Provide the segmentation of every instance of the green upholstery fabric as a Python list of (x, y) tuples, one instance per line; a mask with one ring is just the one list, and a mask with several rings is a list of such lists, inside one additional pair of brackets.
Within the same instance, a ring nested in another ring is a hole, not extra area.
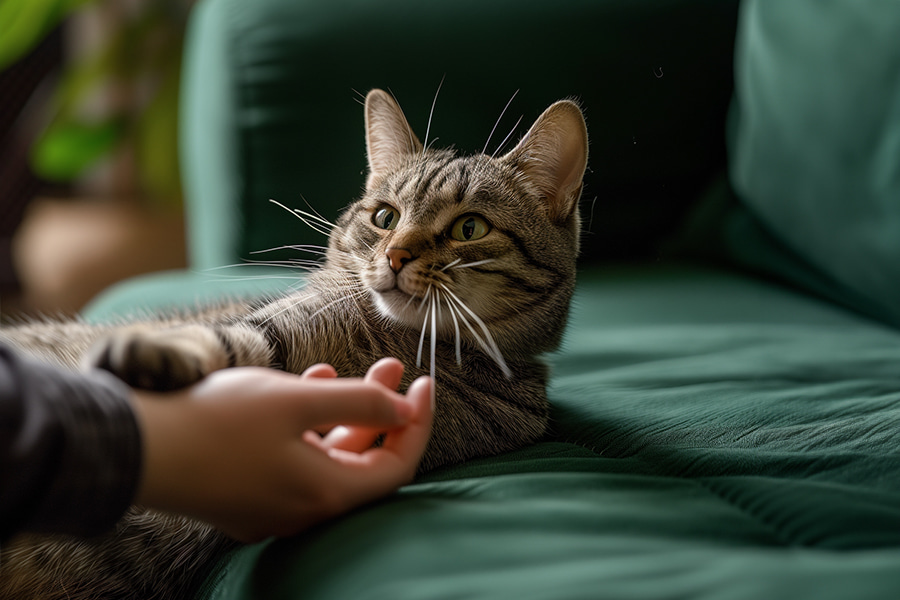
[(784, 289), (723, 273), (689, 268), (659, 268), (582, 273), (565, 348), (553, 357), (554, 432), (544, 443), (513, 453), (438, 471), (387, 500), (295, 538), (258, 544), (237, 552), (210, 577), (201, 598), (221, 600), (301, 598), (775, 598), (804, 597), (826, 599), (895, 597), (900, 582), (900, 333)]
[(737, 237), (730, 244), (744, 251), (741, 259), (758, 268), (784, 276), (895, 325), (900, 325), (900, 43), (900, 3), (879, 1), (841, 2), (796, 1), (788, 2), (750, 2), (743, 3), (736, 55), (736, 98), (732, 138), (731, 179), (741, 200), (765, 231), (808, 266), (805, 270), (785, 272), (783, 260), (751, 257), (746, 250), (758, 241)]
[[(794, 598), (894, 598), (900, 586), (900, 332), (827, 302), (744, 276), (686, 266), (602, 270), (584, 266), (564, 347), (552, 357), (553, 432), (535, 447), (434, 472), (387, 499), (296, 537), (244, 547), (221, 561), (210, 575), (197, 600), (272, 600), (285, 598)], [(525, 123), (557, 97), (577, 95), (586, 107), (592, 140), (585, 208), (587, 258), (646, 256), (724, 164), (724, 129), (737, 3), (700, 0), (485, 2), (205, 0), (198, 5), (188, 40), (182, 143), (190, 222), (193, 273), (164, 274), (124, 284), (95, 302), (87, 316), (98, 321), (141, 308), (187, 305), (222, 294), (275, 293), (291, 281), (209, 283), (209, 269), (253, 257), (250, 251), (317, 240), (305, 227), (266, 199), (304, 209), (302, 197), (330, 218), (362, 187), (364, 160), (361, 111), (351, 91), (390, 86), (422, 137), (437, 82), (445, 77), (429, 137), (479, 151), (508, 97), (521, 90), (490, 144), (495, 147), (523, 111)], [(743, 15), (732, 170), (743, 204), (735, 204), (724, 182), (709, 194), (726, 202), (709, 210), (718, 247), (692, 229), (695, 243), (886, 320), (900, 304), (888, 307), (892, 217), (897, 205), (886, 201), (897, 179), (887, 159), (897, 140), (895, 127), (878, 127), (896, 107), (896, 72), (874, 46), (898, 20), (878, 22), (859, 15), (840, 25), (828, 20), (842, 10), (896, 10), (887, 2), (818, 2), (821, 14), (796, 21), (811, 4), (796, 2), (746, 3)], [(851, 138), (845, 111), (852, 96), (859, 104), (860, 129)]]
[(198, 4), (188, 35), (183, 103), (182, 156), (189, 210), (191, 266), (200, 270), (246, 259), (297, 257), (297, 253), (249, 254), (286, 244), (323, 243), (325, 239), (268, 201), (270, 197), (292, 208), (308, 209), (307, 202), (329, 219), (360, 194), (364, 180), (365, 150), (361, 96), (374, 86), (392, 90), (419, 136), (424, 139), (434, 94), (443, 79), (428, 139), (469, 152), (481, 152), (506, 103), (519, 91), (487, 147), (492, 153), (523, 116), (512, 140), (522, 135), (544, 108), (559, 98), (576, 97), (584, 103), (591, 135), (591, 156), (583, 210), (591, 232), (584, 240), (585, 258), (621, 258), (652, 254), (660, 238), (676, 226), (687, 205), (725, 163), (724, 119), (732, 89), (732, 53), (737, 11), (737, 0), (550, 1), (410, 0), (206, 0)]
[(281, 295), (304, 284), (303, 274), (244, 264), (247, 268), (215, 269), (202, 272), (179, 270), (158, 272), (135, 277), (111, 286), (96, 297), (82, 310), (81, 317), (90, 322), (98, 323), (126, 318), (136, 318), (157, 312), (182, 311), (230, 300), (245, 299), (257, 299), (267, 296)]

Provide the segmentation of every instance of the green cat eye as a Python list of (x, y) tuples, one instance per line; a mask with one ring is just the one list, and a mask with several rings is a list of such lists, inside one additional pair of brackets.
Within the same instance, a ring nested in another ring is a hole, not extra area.
[(466, 215), (456, 220), (451, 229), (451, 237), (456, 240), (461, 241), (471, 241), (479, 239), (485, 236), (490, 231), (490, 227), (486, 221), (481, 217), (476, 215)]
[(385, 206), (376, 211), (373, 217), (373, 222), (377, 227), (388, 230), (392, 230), (395, 229), (400, 218), (400, 212), (393, 208)]

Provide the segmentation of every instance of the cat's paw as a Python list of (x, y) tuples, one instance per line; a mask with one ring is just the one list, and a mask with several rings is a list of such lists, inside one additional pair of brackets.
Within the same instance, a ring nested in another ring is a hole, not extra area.
[(198, 381), (213, 371), (227, 367), (227, 356), (223, 357), (220, 343), (214, 332), (204, 326), (188, 326), (166, 329), (154, 329), (148, 326), (137, 326), (118, 331), (95, 344), (86, 357), (87, 367), (106, 369), (133, 387), (151, 390), (164, 391), (186, 387)]

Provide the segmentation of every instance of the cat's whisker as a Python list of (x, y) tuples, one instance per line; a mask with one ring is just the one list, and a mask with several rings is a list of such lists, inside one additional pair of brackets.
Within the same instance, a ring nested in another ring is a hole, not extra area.
[[(437, 329), (437, 314), (440, 309), (439, 291), (435, 288), (435, 293), (432, 297), (431, 322), (430, 357), (430, 376), (433, 382), (436, 382), (436, 351)], [(432, 387), (431, 402), (431, 407), (433, 411), (435, 407), (435, 400), (434, 387)]]
[[(415, 296), (410, 295), (410, 297), (406, 304), (404, 306), (403, 310), (404, 312), (409, 308), (412, 303), (412, 302), (416, 300)], [(417, 311), (421, 310), (421, 306)]]
[(285, 245), (261, 250), (250, 251), (249, 254), (260, 254), (277, 251), (286, 250), (296, 250), (324, 255), (327, 251), (329, 247), (318, 245)]
[(327, 237), (331, 236), (330, 235), (330, 231), (323, 226), (310, 221), (306, 218), (294, 211), (295, 216), (296, 216), (306, 225), (311, 229)]
[(424, 157), (429, 145), (428, 139), (430, 132), (431, 125), (434, 111), (439, 94), (445, 78), (445, 75), (439, 84), (435, 94), (429, 115), (423, 146), (423, 150), (422, 155)]
[(300, 196), (303, 201), (316, 217), (323, 222), (334, 225), (336, 224), (332, 223), (316, 210), (314, 206), (301, 194)]
[[(418, 348), (416, 362), (416, 368), (420, 367), (425, 335), (429, 316), (427, 309), (423, 322)], [(430, 284), (427, 290), (425, 298), (427, 298), (431, 290)], [(424, 298), (423, 300), (423, 306), (424, 304)]]
[(418, 309), (417, 308), (417, 312), (420, 312), (425, 305), (425, 304), (428, 300), (431, 293), (432, 287), (430, 283), (428, 287), (426, 290), (426, 292), (422, 298), (421, 302)]
[(447, 307), (450, 313), (454, 325), (455, 337), (455, 346), (456, 364), (461, 367), (461, 347), (459, 323), (456, 314), (457, 310), (451, 302), (447, 302)]
[(521, 122), (523, 117), (521, 115), (511, 130), (504, 139), (494, 152), (492, 153), (491, 158), (495, 158), (498, 153), (499, 153), (509, 140), (516, 130)]
[(442, 268), (441, 267), (440, 272), (443, 272), (457, 264), (463, 259), (459, 258), (458, 258), (456, 259), (450, 263), (449, 263)]
[[(231, 275), (226, 270), (236, 269), (241, 270), (240, 267), (247, 267), (277, 269), (289, 270), (298, 273), (310, 273), (322, 268), (322, 264), (315, 261), (292, 261), (280, 264), (273, 262), (257, 262), (239, 263), (210, 268), (199, 271), (200, 274), (205, 275), (211, 278), (215, 277), (217, 281), (223, 281), (234, 280), (237, 278), (242, 278), (242, 280), (277, 278), (283, 277), (269, 274), (261, 274), (254, 276), (239, 275), (237, 274)], [(285, 275), (284, 279), (292, 278)], [(296, 274), (293, 278), (297, 278)]]
[(305, 223), (309, 227), (315, 231), (327, 237), (331, 234), (320, 225), (315, 225), (302, 215), (302, 211), (298, 211), (295, 209), (291, 209), (279, 202), (273, 199), (269, 199), (270, 202), (282, 208)]
[(332, 306), (340, 302), (355, 300), (368, 294), (368, 291), (364, 290), (358, 290), (328, 303), (312, 314), (309, 318), (311, 320)]
[(496, 129), (503, 117), (506, 111), (509, 107), (515, 98), (519, 91), (520, 90), (516, 90), (501, 112), (501, 113), (494, 125), (487, 139), (481, 154), (485, 154), (487, 148), (494, 133)]
[(314, 294), (300, 298), (295, 302), (291, 303), (286, 307), (279, 310), (272, 314), (259, 323), (262, 325), (267, 323), (283, 313), (288, 311), (307, 302), (316, 296), (318, 294)]
[(301, 215), (313, 221), (331, 229), (335, 228), (336, 224), (330, 222), (319, 215), (309, 213), (305, 211), (298, 209), (294, 209), (294, 212), (299, 215)]
[[(467, 268), (484, 265), (484, 264), (488, 264), (495, 261), (495, 259), (483, 259), (485, 260), (476, 261), (469, 263), (458, 265), (451, 268), (458, 269)], [(452, 266), (455, 263), (451, 263)]]
[(446, 286), (442, 286), (443, 290), (448, 294), (448, 297), (454, 301), (458, 307), (465, 311), (475, 322), (479, 326), (485, 337), (483, 339), (477, 334), (469, 323), (465, 318), (464, 322), (476, 338), (476, 339), (483, 348), (495, 361), (501, 369), (507, 378), (511, 378), (512, 374), (492, 336), (482, 319), (467, 306)]
[(233, 282), (266, 281), (285, 280), (296, 281), (297, 277), (293, 276), (257, 275), (259, 276), (238, 277), (240, 276), (210, 278), (209, 282)]
[(435, 293), (432, 297), (431, 304), (431, 328), (430, 351), (430, 356), (431, 360), (430, 365), (430, 375), (434, 380), (435, 374), (436, 339), (437, 321), (436, 316), (439, 304), (436, 301), (439, 292), (435, 289)]
[[(297, 301), (292, 303), (271, 315), (260, 323), (265, 324), (276, 317), (305, 303), (319, 295), (317, 294), (311, 294), (297, 299)], [(368, 293), (366, 290), (356, 290), (327, 304), (311, 316), (316, 316), (324, 310), (337, 303), (343, 301), (356, 299)]]

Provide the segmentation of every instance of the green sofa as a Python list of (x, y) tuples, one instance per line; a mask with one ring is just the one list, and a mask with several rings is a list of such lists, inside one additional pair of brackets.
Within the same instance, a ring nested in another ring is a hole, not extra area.
[(524, 2), (309, 0), (202, 0), (191, 23), (184, 84), (182, 156), (188, 194), (191, 271), (151, 275), (115, 286), (87, 308), (86, 319), (100, 320), (148, 307), (189, 304), (219, 296), (278, 292), (298, 280), (262, 266), (221, 267), (263, 257), (293, 258), (291, 253), (253, 251), (324, 240), (267, 200), (335, 216), (362, 188), (365, 161), (359, 93), (378, 86), (392, 89), (422, 136), (438, 83), (442, 82), (430, 134), (468, 151), (480, 151), (506, 101), (519, 89), (489, 147), (496, 147), (522, 113), (525, 125), (553, 100), (575, 95), (584, 105), (592, 142), (583, 209), (586, 231), (579, 283), (563, 348), (551, 356), (552, 430), (543, 442), (518, 451), (435, 471), (389, 498), (297, 536), (239, 548), (211, 569), (197, 599), (368, 598), (900, 598), (900, 308), (900, 43), (900, 6), (887, 2), (642, 0)]

